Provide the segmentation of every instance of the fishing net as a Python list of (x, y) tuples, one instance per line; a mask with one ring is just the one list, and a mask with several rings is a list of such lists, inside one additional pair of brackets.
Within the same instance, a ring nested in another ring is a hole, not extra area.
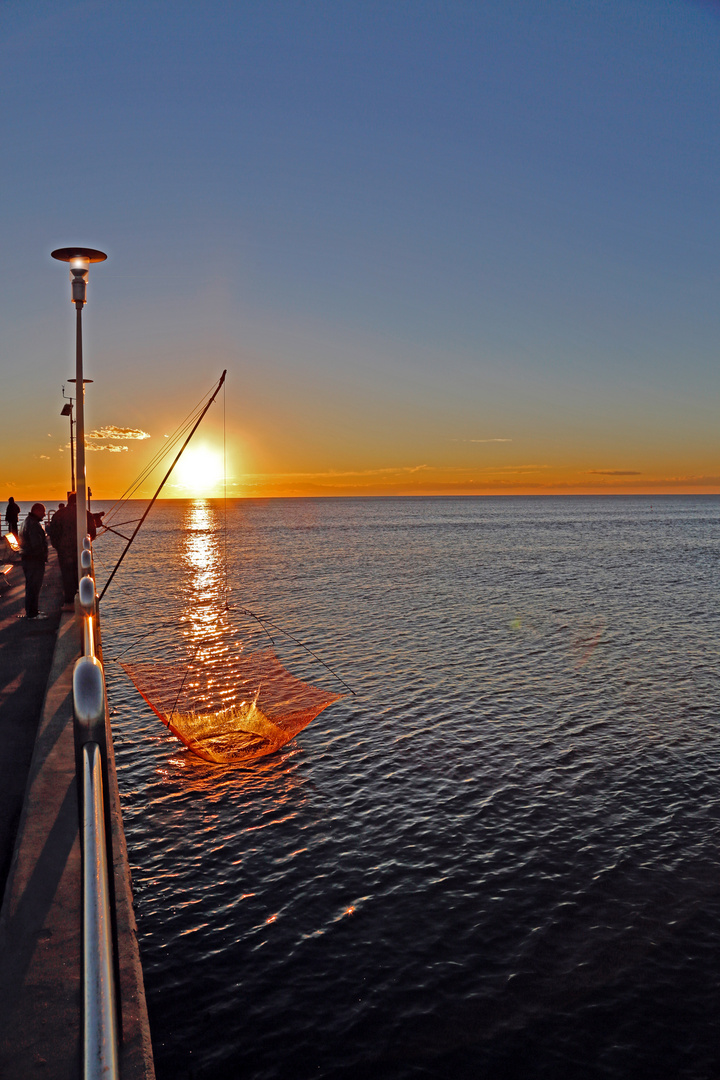
[(326, 707), (344, 696), (312, 685), (294, 676), (285, 668), (272, 648), (234, 656), (207, 656), (184, 665), (167, 661), (120, 662), (139, 692), (162, 721), (185, 746), (205, 760), (221, 763), (242, 763), (275, 752), (309, 724)]

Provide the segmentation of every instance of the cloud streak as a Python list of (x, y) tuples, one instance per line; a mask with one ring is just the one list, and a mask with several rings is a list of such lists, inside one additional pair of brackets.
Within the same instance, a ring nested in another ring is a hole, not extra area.
[(150, 434), (141, 430), (113, 425), (108, 425), (90, 432), (87, 436), (88, 439), (105, 439), (121, 441), (136, 440), (144, 440), (150, 438)]
[(432, 468), (426, 464), (412, 466), (395, 466), (361, 470), (330, 470), (319, 472), (293, 472), (269, 474), (256, 474), (261, 476), (270, 475), (276, 479), (289, 479), (293, 480), (304, 479), (322, 480), (327, 479), (342, 479), (352, 477), (360, 477), (379, 476), (408, 473), (416, 473)]
[(631, 476), (639, 476), (643, 474), (639, 471), (629, 470), (600, 470), (594, 469), (592, 470), (588, 470), (588, 475), (612, 476), (616, 477)]

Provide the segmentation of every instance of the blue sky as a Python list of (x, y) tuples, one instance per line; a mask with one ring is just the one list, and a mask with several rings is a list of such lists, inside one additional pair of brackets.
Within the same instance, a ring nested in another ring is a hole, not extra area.
[[(113, 493), (227, 365), (234, 490), (240, 493), (496, 490), (718, 489), (718, 165), (720, 5), (696, 2), (591, 2), (298, 3), (37, 3), (27, 0), (0, 7), (2, 249), (7, 263), (0, 312), (6, 425), (14, 450), (0, 461), (0, 482), (49, 495), (64, 484), (60, 385), (71, 372), (73, 322), (66, 271), (48, 257), (54, 247), (77, 243), (104, 248), (110, 259), (92, 270), (85, 316), (90, 424), (139, 427), (153, 436), (118, 455), (93, 454), (98, 485)], [(206, 437), (218, 439), (216, 419)]]

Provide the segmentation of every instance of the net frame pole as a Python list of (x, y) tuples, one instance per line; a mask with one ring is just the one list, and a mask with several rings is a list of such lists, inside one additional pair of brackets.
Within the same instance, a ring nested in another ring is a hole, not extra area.
[(154, 494), (148, 506), (143, 514), (111, 573), (98, 598), (98, 603), (101, 601), (131, 545), (177, 463), (204, 417), (217, 396), (225, 380), (228, 369), (224, 369), (218, 384), (213, 393), (197, 420), (171, 465)]

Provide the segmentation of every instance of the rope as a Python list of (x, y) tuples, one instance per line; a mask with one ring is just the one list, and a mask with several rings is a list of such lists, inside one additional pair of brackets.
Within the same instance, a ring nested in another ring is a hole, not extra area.
[(228, 369), (224, 369), (219, 383), (195, 419), (189, 432), (184, 439), (183, 443), (152, 497), (137, 525), (116, 563), (98, 598), (98, 603), (100, 603), (139, 531), (183, 453), (206, 414), (215, 400), (220, 389), (224, 384)]
[[(239, 607), (234, 610), (239, 611), (255, 620), (269, 639), (272, 645), (275, 646), (275, 639), (268, 629), (266, 623), (280, 633), (288, 637), (310, 655), (317, 662), (322, 666), (353, 696), (357, 696), (355, 691), (330, 666), (303, 642), (288, 631), (272, 620), (244, 607)], [(116, 662), (141, 641), (166, 626), (177, 626), (176, 620), (172, 619), (155, 624), (150, 630), (138, 636), (116, 656), (106, 658), (111, 662)], [(196, 647), (192, 660), (188, 662), (188, 667), (194, 660), (200, 647), (206, 639), (202, 639)], [(228, 606), (227, 610), (232, 610)]]
[(134, 638), (124, 649), (115, 656), (112, 657), (108, 656), (104, 658), (110, 662), (116, 662), (129, 651), (132, 649), (141, 641), (167, 626), (177, 627), (177, 620), (173, 618), (156, 622), (150, 629)]
[(270, 619), (265, 619), (261, 616), (247, 608), (242, 607), (237, 609), (257, 620), (267, 634), (274, 646), (274, 640), (265, 625), (265, 621), (276, 630), (289, 638), (302, 648), (337, 679), (346, 689), (351, 695), (356, 696), (355, 691), (324, 661), (302, 641)]
[[(121, 507), (132, 495), (157, 464), (183, 436), (192, 425), (204, 406), (205, 400), (212, 391), (209, 391), (179, 426), (163, 449), (152, 460), (139, 477), (115, 503), (108, 512), (109, 517), (116, 507)], [(355, 691), (334, 670), (300, 639), (270, 619), (265, 618), (245, 607), (238, 607), (239, 611), (255, 620), (275, 647), (275, 640), (268, 626), (289, 638), (329, 672), (351, 695), (356, 696)], [(227, 463), (226, 440), (226, 388), (223, 382), (223, 549), (225, 592), (224, 611), (230, 611), (229, 598), (227, 538)], [(117, 656), (109, 659), (116, 661), (140, 641), (154, 633), (162, 624), (156, 624), (152, 629), (139, 636)], [(187, 667), (170, 716), (172, 717), (191, 665), (194, 661), (201, 644), (199, 642)], [(134, 523), (129, 521), (117, 523), (118, 526)], [(115, 532), (117, 530), (104, 526), (109, 531)]]
[[(212, 388), (203, 395), (199, 402), (186, 416), (171, 434), (160, 450), (153, 456), (133, 482), (127, 487), (122, 495), (112, 505), (105, 515), (110, 521), (114, 512), (120, 510), (157, 467), (161, 461), (171, 453), (173, 449), (184, 437), (193, 424), (204, 407), (206, 401), (215, 387), (215, 383)], [(130, 521), (111, 523), (116, 527), (126, 524), (132, 524), (137, 518)], [(113, 531), (108, 526), (104, 524), (104, 530)]]
[(185, 673), (184, 675), (174, 702), (172, 709), (167, 721), (167, 726), (169, 727), (173, 716), (181, 693), (190, 670), (191, 665), (195, 660), (201, 644), (201, 642), (197, 644), (197, 645), (192, 657), (188, 662)]

